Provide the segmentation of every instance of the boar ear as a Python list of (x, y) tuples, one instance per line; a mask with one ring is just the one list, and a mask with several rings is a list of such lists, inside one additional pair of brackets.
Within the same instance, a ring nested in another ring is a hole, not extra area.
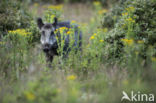
[(57, 18), (55, 16), (53, 25), (56, 27), (58, 22)]
[(42, 20), (42, 18), (38, 18), (37, 20), (37, 24), (39, 28), (40, 30), (44, 24)]

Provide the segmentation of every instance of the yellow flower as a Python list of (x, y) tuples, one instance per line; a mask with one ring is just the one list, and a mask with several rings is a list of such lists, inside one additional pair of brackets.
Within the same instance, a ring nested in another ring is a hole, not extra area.
[(75, 24), (77, 22), (73, 20), (72, 19), (71, 24)]
[(91, 35), (90, 39), (94, 39), (96, 37), (92, 36)]
[(122, 16), (127, 16), (128, 15), (127, 11), (126, 13), (122, 13)]
[(98, 6), (102, 4), (98, 1), (94, 1), (93, 4), (96, 6)]
[(132, 40), (134, 39), (121, 39), (121, 41), (122, 41), (127, 45), (132, 45), (134, 41)]
[(100, 42), (104, 42), (104, 40), (100, 40)]
[(125, 9), (128, 11), (132, 11), (132, 12), (136, 9), (133, 7), (129, 7)]
[(51, 5), (47, 7), (49, 9), (61, 11), (63, 7), (63, 5)]
[(65, 27), (58, 28), (61, 30), (65, 30), (69, 28), (66, 27)]
[(57, 28), (54, 32), (55, 34), (58, 33), (59, 30)]
[(105, 28), (104, 27), (103, 32), (107, 32), (108, 30), (109, 29)]
[(96, 33), (92, 34), (95, 36), (98, 34)]
[(26, 93), (25, 91), (25, 95), (28, 100), (34, 100), (35, 99), (35, 95), (32, 93), (27, 91)]
[(136, 21), (131, 18), (127, 18), (129, 19), (126, 19), (126, 21), (133, 22), (134, 23)]
[(68, 35), (72, 33), (73, 32), (69, 30), (68, 32), (67, 30), (67, 33)]
[(132, 11), (134, 11), (135, 8), (134, 7), (130, 7), (128, 8)]
[(53, 20), (55, 16), (56, 15), (52, 15), (49, 17)]
[(100, 15), (105, 13), (109, 10), (104, 9), (100, 10), (99, 9), (98, 14), (100, 14)]
[(155, 62), (156, 62), (156, 57), (152, 57), (151, 60)]
[(140, 44), (145, 43), (143, 42), (145, 41), (141, 40), (136, 41)]
[(17, 34), (23, 36), (27, 36), (31, 34), (31, 32), (28, 32), (24, 29), (18, 29), (14, 30), (8, 31), (8, 33), (13, 34)]
[(128, 45), (132, 45), (133, 44), (133, 40), (132, 39), (127, 41)]
[(57, 30), (58, 31), (59, 30), (61, 34), (63, 34), (65, 30), (69, 29), (66, 27), (62, 27)]
[(75, 80), (77, 77), (74, 75), (69, 75), (71, 76), (67, 76), (67, 80)]

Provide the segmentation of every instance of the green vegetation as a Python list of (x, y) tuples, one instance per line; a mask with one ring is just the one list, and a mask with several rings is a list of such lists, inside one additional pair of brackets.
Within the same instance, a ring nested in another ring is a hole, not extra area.
[[(107, 0), (93, 2), (91, 6), (92, 6), (94, 14), (89, 23), (79, 23), (72, 20), (72, 24), (79, 24), (79, 28), (83, 31), (83, 35), (82, 52), (75, 53), (74, 49), (71, 50), (67, 59), (62, 59), (64, 40), (60, 42), (58, 52), (62, 55), (59, 57), (55, 57), (51, 68), (47, 67), (45, 56), (41, 50), (39, 44), (40, 35), (35, 21), (37, 13), (37, 9), (43, 9), (43, 21), (53, 23), (54, 17), (58, 17), (59, 21), (64, 21), (63, 12), (64, 5), (42, 5), (35, 3), (31, 8), (33, 12), (29, 11), (28, 8), (25, 9), (28, 5), (18, 1), (11, 1), (4, 0), (0, 5), (0, 16), (3, 16), (0, 19), (1, 26), (0, 27), (0, 90), (0, 103), (121, 103), (122, 91), (125, 91), (129, 96), (132, 90), (136, 93), (140, 92), (143, 94), (156, 94), (156, 50), (156, 0), (120, 0), (116, 5), (109, 9), (103, 8), (103, 3), (107, 1)], [(70, 29), (67, 33), (65, 27), (55, 31), (61, 33), (61, 35), (68, 35), (73, 39), (73, 29)], [(110, 2), (115, 2), (118, 0), (110, 0)], [(125, 103), (130, 103), (126, 100), (124, 100)], [(71, 45), (72, 46), (73, 41), (70, 41)], [(73, 4), (68, 4), (69, 6)]]
[(26, 5), (23, 4), (17, 0), (11, 1), (13, 0), (2, 0), (0, 4), (0, 25), (1, 23), (0, 28), (0, 34), (2, 31), (5, 35), (5, 33), (7, 30), (11, 30), (19, 28), (22, 28), (30, 26), (29, 23), (32, 19), (31, 14), (26, 10), (26, 8), (27, 10)]

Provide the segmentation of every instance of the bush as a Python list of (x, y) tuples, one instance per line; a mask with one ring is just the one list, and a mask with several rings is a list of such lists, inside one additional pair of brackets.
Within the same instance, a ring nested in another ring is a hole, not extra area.
[[(0, 4), (0, 30), (1, 32), (6, 32), (6, 31), (15, 29), (20, 28), (28, 27), (30, 23), (30, 20), (32, 20), (32, 18), (30, 14), (30, 13), (27, 12), (27, 8), (25, 8), (24, 4), (23, 4), (20, 2), (16, 0), (12, 1), (13, 0), (2, 0)], [(2, 33), (4, 34), (6, 33)]]
[[(97, 29), (96, 34), (97, 32), (97, 36), (93, 34), (90, 39), (94, 39), (90, 42), (91, 47), (90, 48), (91, 53), (95, 48), (99, 50), (90, 54), (94, 55), (94, 59), (95, 58), (95, 56), (97, 61), (99, 57), (103, 58), (99, 61), (103, 61), (107, 60), (107, 63), (112, 65), (113, 64), (117, 64), (126, 68), (132, 73), (137, 72), (138, 74), (143, 70), (140, 70), (140, 68), (144, 68), (147, 66), (154, 68), (155, 59), (156, 57), (156, 45), (155, 32), (154, 28), (156, 24), (155, 20), (156, 18), (155, 14), (156, 10), (156, 2), (153, 0), (149, 1), (143, 0), (135, 0), (131, 1), (128, 1), (124, 2), (124, 5), (120, 6), (121, 4), (118, 5), (110, 12), (103, 13), (104, 17), (104, 21), (102, 27), (110, 29), (110, 31), (108, 32), (102, 32), (102, 33)], [(99, 38), (104, 41), (100, 48)], [(101, 18), (101, 15), (98, 15), (98, 18)], [(93, 47), (94, 49), (91, 48)]]
[(120, 18), (121, 14), (124, 9), (125, 4), (124, 6), (124, 4), (126, 0), (121, 0), (117, 3), (115, 4), (117, 5), (113, 5), (115, 6), (111, 8), (109, 12), (105, 15), (103, 15), (102, 24), (103, 27), (112, 28), (114, 28), (115, 24), (116, 23), (117, 23)]
[[(27, 70), (29, 62), (30, 63), (31, 63), (29, 59), (31, 58), (31, 57), (28, 51), (31, 46), (30, 45), (28, 42), (31, 38), (31, 33), (26, 31), (25, 29), (16, 29), (18, 30), (9, 31), (9, 32), (2, 40), (0, 46), (1, 51), (0, 52), (0, 66), (1, 64), (0, 74), (1, 74), (5, 77), (10, 77), (19, 78), (20, 72)], [(8, 64), (10, 65), (5, 65)], [(11, 74), (12, 72), (12, 76)]]
[[(105, 35), (105, 40), (107, 44), (108, 45), (104, 47), (109, 51), (105, 51), (106, 53), (107, 58), (112, 59), (111, 63), (114, 59), (118, 59), (120, 58), (122, 64), (131, 63), (128, 65), (131, 65), (139, 63), (143, 66), (147, 65), (147, 62), (155, 60), (151, 58), (155, 58), (156, 54), (156, 39), (155, 32), (156, 34), (155, 28), (156, 24), (155, 19), (156, 21), (156, 2), (153, 0), (148, 1), (146, 0), (134, 0), (132, 1), (126, 1), (120, 11), (120, 12), (115, 14), (115, 15), (118, 19), (114, 22), (113, 17), (111, 18), (110, 19), (108, 15), (113, 14), (113, 11), (110, 13), (105, 17), (104, 18), (105, 20), (109, 19), (108, 24), (107, 22), (102, 25), (104, 26), (112, 28), (112, 30)], [(113, 27), (114, 24), (114, 29)], [(135, 67), (138, 68), (140, 67)]]

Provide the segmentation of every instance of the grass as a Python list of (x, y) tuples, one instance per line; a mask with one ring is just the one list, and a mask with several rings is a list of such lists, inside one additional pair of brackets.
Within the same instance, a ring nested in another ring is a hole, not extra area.
[[(31, 26), (28, 28), (13, 30), (8, 32), (7, 36), (3, 38), (0, 42), (0, 66), (1, 64), (0, 73), (0, 102), (3, 103), (69, 103), (118, 103), (122, 102), (129, 103), (129, 101), (121, 101), (122, 96), (122, 91), (125, 91), (129, 96), (132, 90), (136, 93), (139, 92), (143, 94), (156, 94), (155, 83), (156, 78), (155, 73), (156, 60), (153, 54), (154, 50), (155, 52), (154, 46), (149, 45), (147, 51), (144, 51), (145, 41), (136, 38), (135, 27), (138, 25), (133, 17), (134, 16), (133, 11), (136, 8), (129, 7), (124, 11), (120, 17), (122, 22), (125, 26), (120, 26), (113, 29), (107, 28), (101, 26), (101, 21), (103, 17), (109, 10), (102, 8), (101, 3), (95, 2), (92, 6), (84, 5), (76, 4), (78, 5), (71, 5), (70, 9), (69, 4), (64, 6), (64, 11), (62, 11), (61, 7), (53, 6), (53, 5), (47, 10), (44, 5), (40, 6), (35, 4), (31, 9), (37, 12), (33, 13), (43, 15), (43, 20), (49, 22), (53, 22), (54, 16), (58, 16), (59, 20), (64, 20), (68, 19), (75, 23), (79, 24), (80, 28), (83, 33), (83, 40), (82, 51), (75, 54), (73, 49), (69, 54), (68, 59), (62, 61), (61, 57), (55, 57), (51, 68), (47, 67), (46, 64), (45, 56), (41, 50), (40, 45), (35, 41), (39, 41), (39, 32), (36, 25), (35, 21), (31, 21)], [(121, 30), (120, 34), (122, 34), (122, 30), (126, 34), (125, 37), (114, 39), (113, 44), (109, 37), (114, 38), (115, 33), (118, 32), (118, 29)], [(63, 30), (62, 31), (61, 35), (68, 35), (73, 36), (72, 29), (69, 33), (65, 33), (63, 28), (59, 31)], [(141, 56), (145, 53), (148, 61)], [(61, 53), (63, 53), (61, 45), (58, 51)], [(62, 46), (64, 43), (62, 39)]]

